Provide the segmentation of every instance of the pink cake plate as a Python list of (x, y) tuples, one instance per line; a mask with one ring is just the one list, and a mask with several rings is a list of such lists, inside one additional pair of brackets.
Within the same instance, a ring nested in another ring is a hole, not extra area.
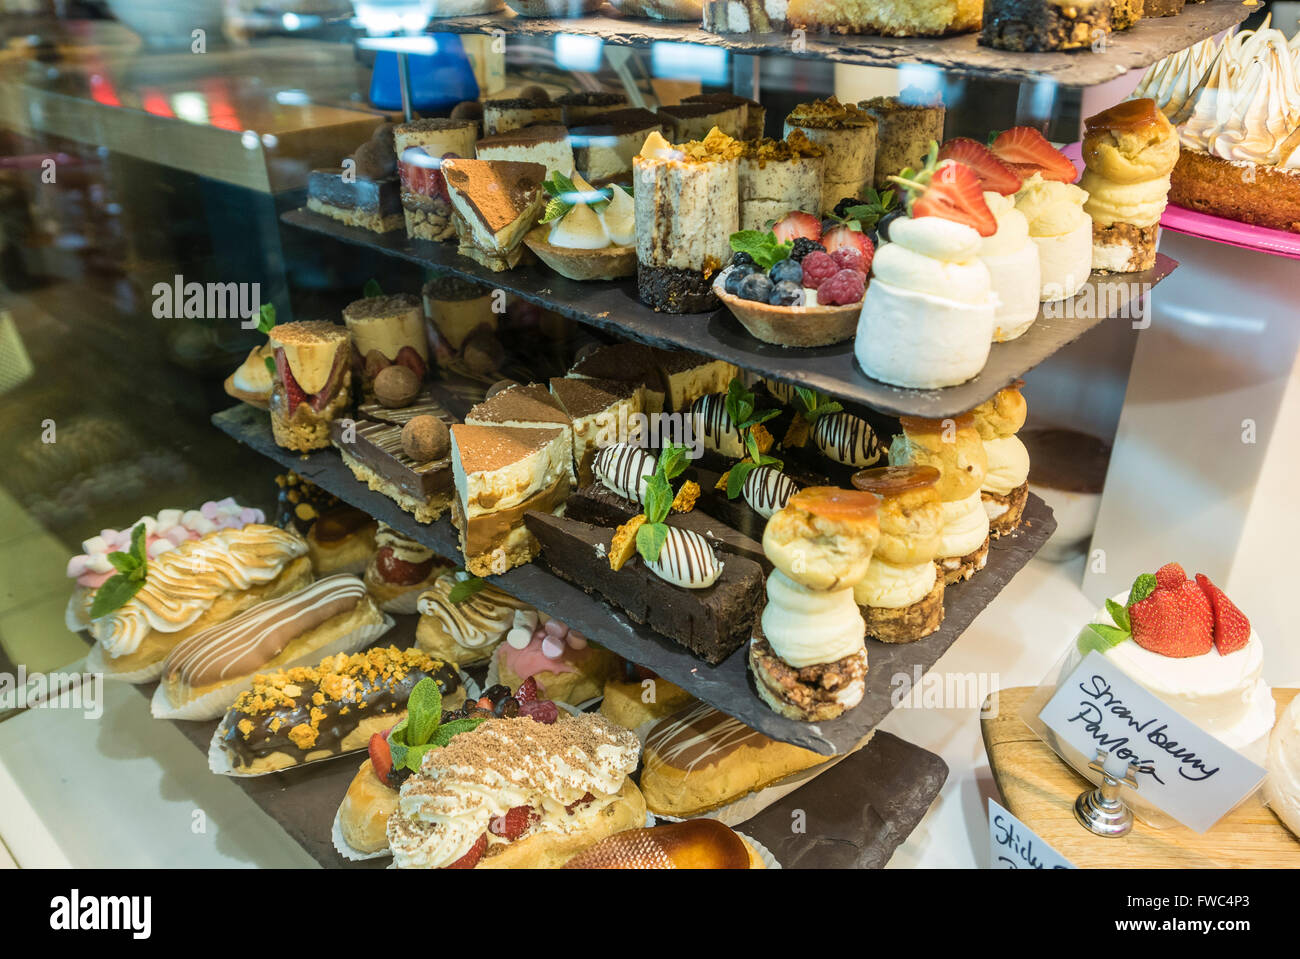
[[(1254, 251), (1300, 259), (1300, 234), (1262, 227), (1170, 205), (1161, 218), (1161, 226), (1166, 229), (1203, 239)], [(1063, 147), (1062, 151), (1082, 173), (1081, 143), (1076, 142)]]

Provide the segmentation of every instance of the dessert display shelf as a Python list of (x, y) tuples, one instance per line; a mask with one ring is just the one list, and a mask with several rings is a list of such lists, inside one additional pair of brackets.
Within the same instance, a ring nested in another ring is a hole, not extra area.
[[(1045, 542), (1057, 526), (1050, 510), (1039, 498), (1030, 494), (1021, 529), (992, 543), (986, 568), (971, 580), (948, 588), (943, 627), (915, 643), (893, 645), (867, 640), (869, 668), (863, 702), (837, 719), (817, 724), (787, 719), (768, 707), (754, 691), (742, 648), (715, 667), (707, 665), (679, 645), (632, 621), (603, 601), (558, 578), (538, 562), (517, 567), (491, 580), (515, 597), (553, 615), (584, 634), (598, 638), (602, 645), (675, 683), (702, 700), (765, 735), (827, 755), (850, 751), (892, 710), (898, 675), (913, 680), (930, 668)], [(213, 416), (216, 427), (384, 523), (447, 557), (459, 556), (458, 537), (447, 516), (432, 524), (421, 524), (387, 497), (357, 481), (334, 449), (303, 456), (276, 446), (264, 413), (243, 404)]]
[[(997, 691), (997, 709), (980, 721), (989, 764), (1006, 808), (1063, 856), (1079, 868), (1300, 868), (1300, 842), (1264, 804), (1259, 792), (1244, 801), (1207, 832), (1199, 834), (1181, 824), (1158, 830), (1136, 818), (1132, 832), (1119, 839), (1096, 836), (1079, 825), (1072, 810), (1078, 794), (1092, 785), (1064, 762), (1020, 719), (1020, 709), (1035, 689), (1031, 687), (1014, 687)], [(1300, 690), (1273, 688), (1279, 716)]]
[(1067, 86), (1082, 87), (1104, 83), (1132, 69), (1143, 68), (1176, 51), (1244, 20), (1255, 8), (1233, 0), (1212, 0), (1188, 6), (1176, 17), (1145, 19), (1129, 30), (1109, 35), (1103, 51), (1025, 53), (1004, 51), (978, 45), (976, 33), (936, 38), (906, 38), (809, 34), (798, 42), (786, 34), (722, 34), (703, 31), (696, 23), (670, 23), (622, 17), (607, 5), (599, 15), (560, 19), (520, 17), (509, 13), (434, 20), (430, 29), (442, 32), (503, 34), (517, 36), (546, 37), (562, 34), (597, 37), (611, 45), (642, 47), (665, 41), (720, 47), (737, 54), (788, 56), (878, 67), (897, 67), (904, 64), (928, 64), (954, 75), (976, 76), (1013, 82), (1048, 80)]
[(380, 235), (359, 227), (351, 227), (304, 209), (282, 213), (283, 222), (425, 266), (447, 271), (506, 291), (588, 325), (659, 346), (682, 348), (727, 361), (760, 374), (804, 386), (891, 415), (941, 418), (969, 411), (1104, 320), (1139, 315), (1139, 299), (1176, 268), (1177, 262), (1160, 254), (1152, 270), (1118, 276), (1093, 275), (1074, 299), (1046, 305), (1028, 332), (1011, 342), (994, 344), (982, 373), (961, 385), (942, 389), (911, 389), (892, 386), (867, 377), (855, 362), (852, 341), (832, 346), (793, 349), (767, 344), (753, 338), (725, 308), (709, 313), (674, 315), (654, 312), (636, 299), (635, 280), (578, 282), (564, 278), (539, 265), (496, 273), (457, 253), (454, 245), (409, 238), (400, 230)]

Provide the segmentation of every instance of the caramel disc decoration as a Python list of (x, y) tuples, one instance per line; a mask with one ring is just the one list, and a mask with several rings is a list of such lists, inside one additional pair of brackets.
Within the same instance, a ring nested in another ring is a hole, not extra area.
[(915, 466), (888, 466), (861, 470), (854, 473), (850, 481), (856, 489), (866, 491), (887, 498), (900, 495), (904, 493), (934, 486), (940, 478), (940, 471), (932, 466), (919, 465)]

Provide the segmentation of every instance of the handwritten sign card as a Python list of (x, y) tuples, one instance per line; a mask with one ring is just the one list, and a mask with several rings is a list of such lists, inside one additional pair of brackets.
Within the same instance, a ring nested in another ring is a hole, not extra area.
[(1137, 763), (1138, 795), (1196, 832), (1204, 832), (1261, 784), (1267, 771), (1211, 736), (1129, 678), (1100, 653), (1092, 650), (1059, 687), (1038, 717), (1069, 746), (1091, 761), (1099, 749), (1108, 752), (1107, 772), (1122, 779), (1129, 762)]
[(989, 797), (988, 806), (991, 866), (995, 869), (1070, 869), (1075, 867), (1042, 839), (993, 799)]

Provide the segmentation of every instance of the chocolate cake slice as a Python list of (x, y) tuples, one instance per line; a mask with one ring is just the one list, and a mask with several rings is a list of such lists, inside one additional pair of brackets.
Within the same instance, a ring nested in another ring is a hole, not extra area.
[(617, 571), (612, 570), (606, 556), (614, 530), (548, 514), (528, 511), (524, 516), (526, 527), (541, 544), (543, 557), (555, 574), (623, 610), (633, 622), (644, 624), (678, 643), (709, 664), (719, 664), (748, 641), (765, 599), (763, 571), (756, 562), (734, 555), (726, 555), (719, 578), (712, 585), (702, 589), (681, 588), (651, 572), (638, 555)]
[(331, 440), (340, 453), (344, 463), (357, 478), (371, 489), (383, 493), (423, 523), (434, 523), (450, 505), (454, 488), (450, 456), (446, 455), (427, 462), (418, 462), (405, 453), (402, 443), (402, 423), (360, 419), (338, 419), (331, 424)]

